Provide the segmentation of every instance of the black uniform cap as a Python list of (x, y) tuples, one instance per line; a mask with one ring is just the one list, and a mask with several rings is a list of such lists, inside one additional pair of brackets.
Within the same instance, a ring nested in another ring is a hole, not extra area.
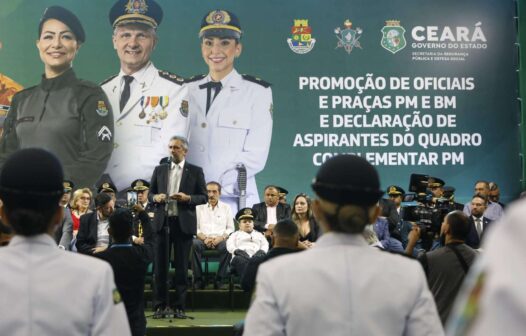
[[(20, 150), (11, 155), (5, 163), (0, 174), (0, 197), (7, 203), (13, 197), (18, 198), (23, 197), (32, 199), (36, 198), (43, 202), (50, 199), (59, 198), (63, 195), (64, 191), (63, 180), (63, 169), (58, 159), (52, 154), (42, 149), (32, 148)], [(25, 208), (31, 208), (31, 202), (27, 201), (23, 206)]]
[(250, 208), (247, 207), (247, 208), (240, 209), (236, 214), (235, 218), (238, 222), (239, 221), (242, 219), (253, 219), (255, 215), (254, 210)]
[(119, 0), (112, 7), (109, 14), (109, 21), (113, 28), (121, 25), (132, 24), (143, 24), (156, 29), (163, 19), (163, 11), (159, 4), (152, 0)]
[(64, 192), (67, 193), (72, 191), (74, 187), (74, 183), (72, 181), (68, 180), (64, 180), (63, 183)]
[(217, 9), (210, 12), (205, 15), (202, 20), (199, 34), (199, 38), (207, 37), (211, 37), (230, 38), (238, 39), (242, 36), (242, 32), (239, 20), (235, 14), (231, 12), (224, 10)]
[(103, 182), (98, 188), (98, 193), (105, 192), (111, 192), (116, 193), (117, 191), (117, 189), (113, 183), (109, 182)]
[(444, 179), (443, 181), (442, 179), (435, 177), (429, 177), (428, 182), (428, 187), (430, 188), (437, 187), (441, 187), (445, 185)]
[(150, 186), (150, 185), (146, 180), (140, 179), (136, 179), (138, 180), (133, 181), (130, 189), (136, 191), (141, 191), (148, 190)]
[(52, 6), (47, 8), (46, 9), (41, 18), (38, 31), (38, 38), (41, 35), (43, 26), (46, 21), (50, 19), (55, 19), (65, 24), (72, 31), (75, 36), (77, 41), (81, 43), (85, 42), (85, 32), (80, 21), (77, 16), (70, 11), (60, 6)]
[(394, 185), (392, 185), (387, 188), (387, 194), (390, 195), (404, 195), (405, 193), (404, 189), (401, 188), (401, 187)]
[(320, 198), (338, 204), (350, 204), (368, 206), (375, 205), (384, 193), (380, 188), (380, 183), (378, 174), (375, 168), (363, 158), (352, 155), (339, 155), (328, 160), (322, 165), (312, 183), (312, 188)]

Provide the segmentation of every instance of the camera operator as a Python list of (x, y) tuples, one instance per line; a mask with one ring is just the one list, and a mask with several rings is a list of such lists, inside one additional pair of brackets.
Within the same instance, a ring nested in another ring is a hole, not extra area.
[[(418, 255), (418, 259), (425, 271), (429, 287), (434, 297), (441, 320), (444, 325), (450, 312), (455, 298), (461, 285), (463, 280), (474, 260), (477, 252), (464, 243), (470, 230), (470, 224), (468, 218), (463, 212), (456, 210), (446, 215), (441, 227), (441, 235), (445, 240), (445, 246), (439, 248), (430, 252), (423, 252)], [(420, 237), (420, 227), (415, 226), (409, 235), (409, 243), (406, 251), (411, 254), (413, 248)]]

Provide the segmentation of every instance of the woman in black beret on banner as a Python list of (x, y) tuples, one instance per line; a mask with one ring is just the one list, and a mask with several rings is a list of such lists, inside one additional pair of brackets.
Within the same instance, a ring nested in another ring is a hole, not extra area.
[(113, 116), (106, 97), (101, 88), (93, 83), (78, 79), (71, 66), (80, 47), (85, 40), (85, 33), (79, 20), (71, 11), (59, 6), (52, 6), (45, 10), (38, 26), (38, 39), (36, 43), (41, 59), (44, 64), (44, 74), (39, 84), (17, 93), (14, 97), (4, 125), (4, 132), (0, 141), (0, 168), (4, 163), (8, 156), (19, 149), (34, 147), (43, 148), (55, 154), (60, 160), (64, 168), (65, 177), (79, 187), (92, 187), (105, 169), (113, 148)]

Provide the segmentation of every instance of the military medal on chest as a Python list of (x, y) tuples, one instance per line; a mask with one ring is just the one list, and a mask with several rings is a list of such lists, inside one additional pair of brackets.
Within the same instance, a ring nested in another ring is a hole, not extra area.
[(146, 107), (148, 106), (150, 101), (150, 97), (148, 96), (143, 96), (141, 99), (140, 103), (141, 105), (141, 111), (139, 115), (140, 120), (141, 119), (143, 119), (146, 117), (145, 108)]
[(166, 108), (168, 106), (169, 102), (169, 97), (167, 96), (161, 96), (160, 99), (160, 104), (162, 109), (160, 113), (159, 114), (160, 119), (162, 120), (166, 119), (167, 115)]
[(156, 122), (158, 120), (158, 116), (156, 112), (155, 114), (155, 110), (159, 103), (160, 97), (158, 96), (154, 96), (150, 97), (150, 103), (152, 107), (152, 109), (149, 115), (149, 117), (147, 121), (147, 125), (148, 124), (152, 122)]

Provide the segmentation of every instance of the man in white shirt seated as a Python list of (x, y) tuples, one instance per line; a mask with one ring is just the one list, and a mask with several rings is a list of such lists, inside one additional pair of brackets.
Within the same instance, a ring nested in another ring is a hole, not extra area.
[(114, 202), (112, 198), (109, 194), (103, 192), (98, 194), (95, 199), (96, 211), (81, 216), (79, 230), (77, 236), (77, 240), (76, 245), (78, 252), (91, 255), (101, 252), (107, 249), (110, 244), (110, 237), (108, 232), (109, 222), (109, 216), (113, 213), (114, 207)]
[(197, 225), (197, 233), (196, 237), (193, 241), (193, 254), (194, 274), (196, 281), (196, 287), (203, 289), (206, 285), (205, 281), (202, 276), (202, 267), (201, 260), (202, 252), (206, 249), (213, 249), (218, 251), (220, 256), (219, 268), (214, 283), (214, 288), (219, 289), (223, 287), (222, 281), (225, 277), (230, 256), (226, 248), (226, 239), (234, 230), (233, 216), (229, 205), (220, 201), (221, 191), (221, 185), (217, 182), (211, 181), (206, 184), (208, 199), (208, 203), (196, 207)]

